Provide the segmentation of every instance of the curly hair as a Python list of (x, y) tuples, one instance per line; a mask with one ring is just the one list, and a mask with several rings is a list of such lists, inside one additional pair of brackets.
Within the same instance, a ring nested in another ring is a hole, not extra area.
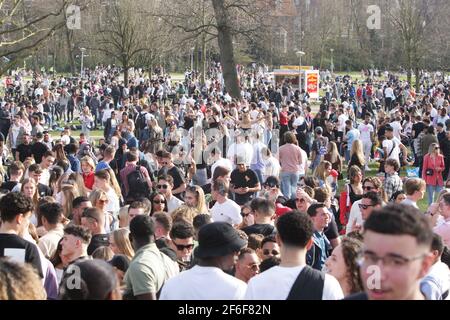
[(30, 265), (17, 263), (7, 258), (0, 258), (0, 300), (46, 300), (46, 292), (38, 275)]
[(347, 274), (348, 280), (350, 287), (350, 294), (351, 294), (363, 291), (363, 284), (360, 275), (360, 271), (359, 266), (357, 262), (357, 258), (360, 251), (362, 247), (362, 242), (355, 238), (348, 237), (344, 237), (341, 244), (342, 252), (345, 264), (347, 268)]
[(201, 213), (195, 208), (192, 208), (185, 205), (182, 205), (176, 209), (171, 213), (172, 219), (174, 223), (178, 220), (185, 220), (191, 223), (192, 224), (195, 217)]
[(11, 192), (2, 197), (0, 201), (1, 220), (11, 222), (17, 215), (21, 214), (25, 214), (33, 210), (33, 204), (31, 199), (27, 197), (22, 193)]

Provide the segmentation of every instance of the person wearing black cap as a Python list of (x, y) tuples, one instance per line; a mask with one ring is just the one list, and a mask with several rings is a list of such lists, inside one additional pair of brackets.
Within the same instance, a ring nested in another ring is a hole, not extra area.
[(246, 283), (229, 275), (226, 272), (231, 270), (235, 264), (235, 260), (239, 251), (247, 245), (247, 241), (241, 238), (238, 232), (229, 224), (225, 222), (214, 222), (203, 226), (200, 230), (198, 236), (199, 244), (194, 251), (194, 254), (199, 263), (191, 269), (182, 273), (166, 282), (162, 290), (160, 300), (236, 300), (243, 299), (246, 288)]
[(158, 249), (155, 243), (155, 224), (152, 218), (146, 215), (138, 215), (130, 221), (130, 239), (135, 250), (135, 254), (125, 275), (124, 279), (126, 286), (124, 297), (127, 299), (150, 300), (156, 300), (159, 293), (165, 282), (171, 277), (179, 273), (178, 264)]

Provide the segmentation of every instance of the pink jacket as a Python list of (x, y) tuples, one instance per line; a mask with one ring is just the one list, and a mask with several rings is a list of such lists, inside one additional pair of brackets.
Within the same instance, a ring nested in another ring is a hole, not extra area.
[[(423, 160), (422, 174), (422, 178), (426, 183), (427, 185), (438, 186), (443, 186), (444, 182), (443, 180), (442, 173), (445, 168), (444, 159), (443, 155), (438, 155), (433, 160), (428, 153)], [(433, 175), (429, 176), (425, 174), (428, 168), (433, 170)]]

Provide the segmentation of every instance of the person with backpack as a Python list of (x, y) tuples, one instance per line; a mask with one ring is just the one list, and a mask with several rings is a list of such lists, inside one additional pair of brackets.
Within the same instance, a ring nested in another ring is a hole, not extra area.
[(316, 139), (313, 141), (312, 148), (312, 153), (311, 158), (312, 160), (310, 169), (311, 168), (312, 172), (314, 172), (317, 167), (323, 159), (324, 157), (327, 153), (328, 142), (328, 138), (324, 137), (323, 134), (323, 128), (321, 127), (316, 127), (315, 130)]
[(136, 200), (149, 197), (152, 189), (152, 182), (150, 178), (149, 174), (146, 168), (142, 166), (137, 165), (139, 159), (136, 153), (128, 152), (126, 155), (126, 164), (124, 168), (120, 171), (120, 176), (123, 186), (123, 194), (125, 199), (128, 204)]
[(150, 136), (149, 123), (153, 117), (148, 111), (149, 107), (146, 103), (142, 108), (142, 111), (138, 113), (136, 120), (136, 124), (135, 128), (136, 132), (136, 136), (137, 136), (139, 141), (146, 141), (148, 140)]
[(280, 254), (281, 262), (279, 266), (273, 267), (250, 279), (245, 296), (244, 300), (341, 300), (344, 296), (342, 290), (338, 281), (332, 276), (323, 272), (313, 269), (306, 264), (306, 254), (312, 243), (312, 239), (314, 232), (314, 228), (312, 220), (306, 213), (302, 213), (298, 211), (292, 211), (280, 217), (276, 223), (277, 234), (276, 239), (280, 246)]

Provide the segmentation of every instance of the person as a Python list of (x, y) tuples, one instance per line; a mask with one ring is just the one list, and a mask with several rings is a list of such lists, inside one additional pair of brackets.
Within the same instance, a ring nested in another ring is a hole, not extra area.
[(369, 164), (372, 147), (374, 139), (374, 128), (370, 122), (371, 122), (371, 116), (370, 114), (366, 114), (364, 118), (364, 123), (361, 123), (358, 127), (358, 129), (360, 133), (360, 137), (362, 142), (365, 160), (365, 171), (369, 170), (368, 164)]
[(434, 227), (433, 231), (441, 237), (445, 245), (450, 247), (450, 194), (448, 193), (444, 195), (443, 194), (442, 198), (439, 203), (439, 209), (440, 215), (443, 219), (442, 223)]
[(103, 227), (106, 231), (105, 233), (109, 232), (117, 227), (117, 222), (115, 218), (112, 213), (108, 210), (107, 205), (109, 202), (107, 195), (104, 191), (100, 189), (96, 189), (89, 194), (89, 199), (92, 204), (92, 206), (98, 209), (102, 212), (103, 217), (102, 222), (103, 220)]
[(93, 190), (94, 183), (95, 179), (94, 175), (95, 173), (95, 166), (94, 162), (92, 158), (88, 156), (83, 156), (80, 161), (81, 163), (81, 167), (82, 175), (85, 187), (90, 191)]
[(426, 184), (425, 181), (419, 178), (410, 178), (405, 181), (404, 185), (404, 189), (406, 194), (406, 199), (402, 201), (402, 204), (409, 205), (414, 207), (418, 209), (417, 201), (423, 199), (425, 192), (426, 188)]
[(105, 261), (108, 261), (112, 259), (114, 255), (113, 251), (111, 250), (109, 246), (100, 246), (94, 250), (91, 256), (93, 260), (94, 259), (97, 259)]
[[(26, 132), (22, 135), (22, 139), (15, 150), (15, 160), (23, 163), (26, 159), (26, 158), (31, 157), (33, 156), (32, 149), (31, 140), (31, 136)], [(19, 143), (19, 142), (20, 141), (16, 142)]]
[(51, 151), (46, 151), (42, 157), (42, 160), (40, 165), (42, 170), (42, 174), (41, 176), (40, 183), (45, 184), (43, 185), (49, 186), (50, 173), (50, 169), (53, 165), (55, 161), (55, 156), (53, 152)]
[[(280, 245), (281, 251), (280, 257), (281, 261), (280, 265), (271, 268), (250, 279), (245, 296), (245, 300), (282, 300), (289, 299), (301, 300), (305, 299), (310, 300), (337, 300), (343, 298), (343, 293), (339, 283), (333, 276), (312, 269), (306, 265), (306, 253), (308, 249), (312, 244), (312, 239), (314, 232), (314, 228), (312, 220), (306, 213), (302, 213), (298, 211), (292, 211), (280, 217), (275, 224), (278, 232), (276, 237), (277, 241)], [(304, 284), (300, 290), (296, 289), (301, 279)]]
[(324, 233), (324, 229), (329, 226), (330, 220), (330, 215), (324, 203), (315, 203), (308, 207), (307, 213), (311, 217), (313, 224), (314, 228), (313, 239), (313, 245), (310, 250), (308, 250), (306, 258), (307, 260), (307, 264), (313, 268), (321, 271), (328, 257), (331, 250), (331, 244), (329, 240)]
[(9, 170), (10, 177), (9, 181), (6, 181), (1, 184), (0, 189), (3, 190), (12, 191), (16, 186), (20, 184), (20, 180), (21, 181), (25, 170), (23, 164), (19, 161), (15, 161), (10, 165)]
[(46, 258), (51, 258), (56, 251), (59, 242), (62, 238), (64, 234), (64, 226), (62, 223), (63, 213), (63, 209), (61, 205), (57, 203), (43, 203), (39, 208), (39, 215), (41, 218), (41, 222), (47, 233), (39, 239), (38, 246)]
[(246, 287), (246, 283), (226, 273), (230, 271), (234, 265), (235, 258), (238, 253), (247, 243), (231, 225), (225, 222), (214, 222), (204, 225), (200, 230), (198, 236), (199, 243), (197, 247), (194, 251), (195, 258), (198, 259), (198, 264), (168, 281), (163, 288), (160, 297), (161, 300), (240, 300), (244, 298)]
[(61, 255), (65, 257), (67, 265), (80, 261), (88, 259), (88, 255), (87, 250), (92, 237), (90, 231), (86, 228), (82, 226), (72, 225), (67, 225), (64, 230), (64, 235), (62, 239), (61, 246), (62, 246)]
[(167, 205), (167, 201), (164, 196), (164, 195), (158, 192), (154, 192), (150, 197), (151, 207), (150, 216), (158, 212), (167, 212), (168, 210)]
[(389, 124), (385, 126), (385, 135), (386, 139), (382, 141), (382, 145), (384, 156), (384, 162), (388, 159), (394, 159), (400, 164), (402, 163), (400, 159), (400, 153), (403, 152), (403, 157), (402, 161), (407, 163), (408, 150), (397, 137), (394, 137), (394, 128)]
[(246, 248), (241, 250), (238, 256), (238, 259), (235, 266), (235, 277), (243, 282), (248, 283), (250, 279), (259, 273), (260, 260), (258, 256), (254, 250), (250, 248)]
[[(40, 182), (42, 175), (43, 172), (39, 165), (35, 164), (32, 164), (28, 169), (28, 174), (29, 178), (33, 179), (35, 183), (36, 184), (38, 197), (52, 196), (54, 194), (49, 186), (45, 185)], [(18, 191), (19, 186), (18, 186), (12, 191)], [(25, 180), (24, 180), (22, 184), (24, 184)]]
[(423, 157), (422, 174), (422, 179), (425, 181), (428, 198), (428, 205), (431, 205), (434, 201), (435, 195), (439, 194), (443, 187), (444, 183), (443, 179), (442, 174), (445, 168), (444, 158), (442, 154), (440, 154), (440, 149), (439, 144), (435, 143), (431, 143), (427, 154)]
[(138, 215), (130, 221), (130, 234), (131, 242), (135, 251), (135, 254), (125, 275), (124, 280), (126, 287), (124, 294), (124, 299), (151, 300), (156, 300), (161, 289), (168, 279), (179, 273), (178, 265), (158, 249), (155, 243), (155, 224), (152, 218), (147, 215)]
[(328, 148), (328, 142), (329, 144), (328, 138), (323, 136), (323, 128), (321, 127), (316, 127), (315, 130), (315, 135), (316, 137), (312, 144), (311, 151), (311, 156), (312, 162), (310, 166), (311, 171), (314, 172), (316, 168), (324, 158), (327, 152)]
[(295, 191), (299, 178), (299, 169), (304, 163), (307, 159), (303, 158), (301, 149), (298, 145), (297, 140), (295, 136), (292, 132), (286, 132), (284, 136), (285, 144), (280, 147), (279, 152), (279, 160), (281, 168), (280, 179), (281, 177), (281, 189), (284, 196), (289, 199), (295, 197)]
[(212, 219), (216, 222), (226, 222), (233, 225), (238, 225), (242, 222), (243, 218), (240, 214), (241, 208), (237, 203), (232, 200), (228, 198), (228, 188), (225, 182), (221, 180), (217, 180), (212, 187), (212, 197), (216, 202), (211, 210), (211, 215)]
[(174, 222), (171, 229), (169, 234), (170, 238), (169, 246), (172, 250), (176, 252), (177, 257), (177, 261), (179, 265), (181, 271), (186, 270), (191, 259), (191, 255), (193, 251), (194, 247), (194, 229), (193, 225), (189, 222), (185, 220), (179, 220)]
[(433, 240), (431, 246), (431, 250), (433, 258), (433, 264), (426, 276), (421, 280), (420, 285), (420, 290), (425, 296), (427, 300), (444, 300), (448, 297), (450, 286), (450, 272), (449, 268), (446, 264), (441, 261), (441, 257), (444, 250), (444, 245), (442, 239), (436, 232), (433, 236)]
[(392, 195), (392, 199), (391, 202), (399, 204), (401, 204), (402, 201), (406, 199), (406, 196), (403, 190), (401, 190), (396, 192)]
[(131, 261), (134, 255), (134, 251), (132, 247), (131, 243), (129, 239), (129, 235), (130, 233), (128, 229), (124, 228), (120, 228), (111, 232), (109, 235), (109, 246), (115, 255), (124, 255)]
[(202, 214), (208, 214), (208, 210), (205, 201), (205, 195), (203, 189), (200, 187), (195, 185), (193, 186), (188, 186), (186, 190), (184, 198), (186, 205), (195, 208)]
[(116, 150), (115, 147), (110, 145), (111, 146), (107, 146), (103, 153), (103, 160), (99, 161), (96, 167), (95, 172), (98, 172), (102, 170), (109, 169), (111, 168), (111, 162), (115, 161), (116, 154)]
[[(416, 208), (409, 206), (393, 204), (389, 204), (370, 216), (364, 225), (364, 232), (363, 249), (359, 263), (361, 276), (365, 292), (348, 297), (349, 300), (363, 299), (376, 300), (424, 300), (425, 296), (420, 289), (420, 280), (428, 273), (433, 262), (433, 257), (430, 251), (433, 235), (428, 219)], [(375, 282), (373, 278), (374, 271), (374, 265), (379, 276)]]
[(136, 154), (132, 152), (128, 152), (126, 155), (126, 164), (124, 168), (120, 171), (120, 176), (123, 186), (123, 195), (126, 200), (128, 204), (132, 202), (149, 196), (150, 190), (152, 190), (152, 182), (150, 178), (149, 174), (146, 168), (142, 166), (137, 165), (138, 160), (139, 160)]
[(164, 253), (174, 261), (177, 262), (177, 254), (170, 246), (170, 240), (171, 242), (170, 233), (173, 223), (171, 216), (165, 212), (156, 212), (152, 217), (155, 222), (155, 241), (156, 245), (160, 251)]
[(161, 155), (162, 160), (161, 163), (163, 167), (158, 174), (159, 175), (163, 173), (172, 177), (173, 185), (172, 190), (172, 194), (181, 200), (181, 196), (186, 189), (187, 185), (180, 170), (173, 162), (172, 158), (172, 154), (164, 150)]
[(403, 183), (401, 179), (398, 174), (400, 167), (399, 163), (394, 159), (388, 159), (385, 163), (385, 170), (386, 176), (383, 182), (383, 188), (386, 194), (387, 201), (392, 201), (394, 193), (401, 191), (403, 187)]
[(47, 297), (42, 281), (39, 276), (35, 271), (32, 266), (18, 262), (11, 258), (2, 258), (0, 261), (0, 300), (4, 301), (9, 300), (45, 300)]
[(356, 141), (360, 141), (360, 132), (353, 125), (353, 120), (349, 119), (345, 121), (345, 125), (347, 133), (344, 137), (343, 141), (346, 142), (345, 158), (346, 162), (348, 162), (352, 159), (350, 159), (350, 154), (353, 147), (353, 143)]
[(163, 195), (166, 200), (167, 206), (167, 212), (171, 213), (172, 212), (184, 203), (184, 202), (173, 195), (174, 181), (172, 176), (170, 175), (162, 175), (158, 176), (157, 181), (156, 190)]
[(73, 199), (72, 204), (72, 209), (71, 222), (76, 225), (81, 225), (81, 219), (82, 213), (86, 207), (92, 207), (92, 204), (88, 198), (84, 196), (80, 196)]
[(83, 212), (81, 218), (81, 225), (88, 229), (92, 236), (89, 245), (87, 249), (87, 254), (90, 255), (99, 247), (104, 246), (109, 246), (109, 237), (105, 230), (105, 213), (99, 209), (95, 207), (91, 208), (86, 208)]
[[(65, 278), (62, 279), (59, 296), (60, 300), (122, 300), (122, 295), (120, 289), (120, 284), (112, 266), (105, 261), (96, 259), (94, 260), (87, 260), (78, 262), (70, 266), (66, 272)], [(71, 279), (74, 275), (75, 271), (80, 278), (80, 286), (74, 286)]]
[(345, 237), (340, 244), (336, 247), (328, 258), (325, 263), (325, 271), (336, 278), (339, 282), (345, 296), (361, 292), (363, 289), (363, 285), (360, 277), (358, 261), (358, 256), (362, 248), (362, 242), (356, 239), (348, 237)]
[(21, 193), (9, 193), (0, 198), (0, 216), (2, 222), (0, 226), (0, 257), (9, 257), (18, 262), (30, 264), (41, 278), (44, 277), (38, 248), (32, 243), (23, 239), (21, 236), (27, 231), (30, 223), (31, 212), (33, 211), (33, 206), (30, 198)]
[(243, 158), (238, 157), (237, 162), (237, 168), (231, 172), (230, 190), (234, 195), (235, 202), (239, 205), (242, 205), (248, 202), (253, 198), (255, 194), (261, 190), (261, 186), (257, 174), (253, 170), (247, 167)]
[(328, 144), (327, 148), (327, 152), (324, 157), (324, 160), (330, 162), (332, 165), (332, 169), (337, 171), (339, 173), (337, 174), (342, 174), (342, 158), (338, 151), (337, 145), (334, 141), (330, 141)]
[(120, 194), (118, 195), (116, 190), (117, 188), (115, 177), (111, 170), (103, 170), (95, 172), (94, 177), (93, 192), (100, 191), (100, 190), (106, 193), (106, 197), (108, 200), (106, 204), (106, 211), (116, 213), (120, 210), (120, 201), (122, 200), (122, 196)]
[(362, 195), (364, 191), (362, 187), (362, 172), (360, 168), (356, 166), (351, 166), (348, 171), (350, 183), (346, 184), (346, 191), (341, 192), (339, 205), (340, 207), (340, 221), (341, 225), (346, 226), (348, 223), (349, 218), (348, 213), (351, 212), (354, 203), (361, 199)]
[(350, 166), (355, 165), (360, 168), (362, 172), (365, 172), (366, 166), (368, 169), (368, 164), (365, 159), (363, 149), (363, 145), (361, 141), (362, 140), (355, 140), (352, 145), (352, 147), (350, 151), (350, 160), (347, 167), (352, 167)]
[[(363, 222), (362, 227), (364, 223), (364, 221), (366, 221), (373, 212), (373, 211), (381, 208), (383, 203), (381, 197), (378, 192), (373, 191), (369, 191), (363, 195), (360, 203), (358, 204)], [(355, 231), (359, 228), (354, 228)]]
[(42, 160), (42, 157), (49, 149), (47, 145), (43, 143), (43, 137), (44, 139), (43, 133), (39, 132), (36, 136), (36, 140), (33, 144), (31, 148), (36, 164), (40, 164)]
[(72, 143), (66, 146), (67, 158), (70, 164), (70, 168), (72, 172), (78, 173), (82, 173), (80, 161), (76, 155), (78, 151), (78, 147), (76, 144)]
[(251, 210), (253, 213), (255, 223), (242, 229), (248, 236), (253, 233), (260, 234), (267, 236), (272, 235), (275, 231), (273, 223), (273, 218), (275, 214), (275, 204), (267, 199), (257, 198), (251, 201)]

